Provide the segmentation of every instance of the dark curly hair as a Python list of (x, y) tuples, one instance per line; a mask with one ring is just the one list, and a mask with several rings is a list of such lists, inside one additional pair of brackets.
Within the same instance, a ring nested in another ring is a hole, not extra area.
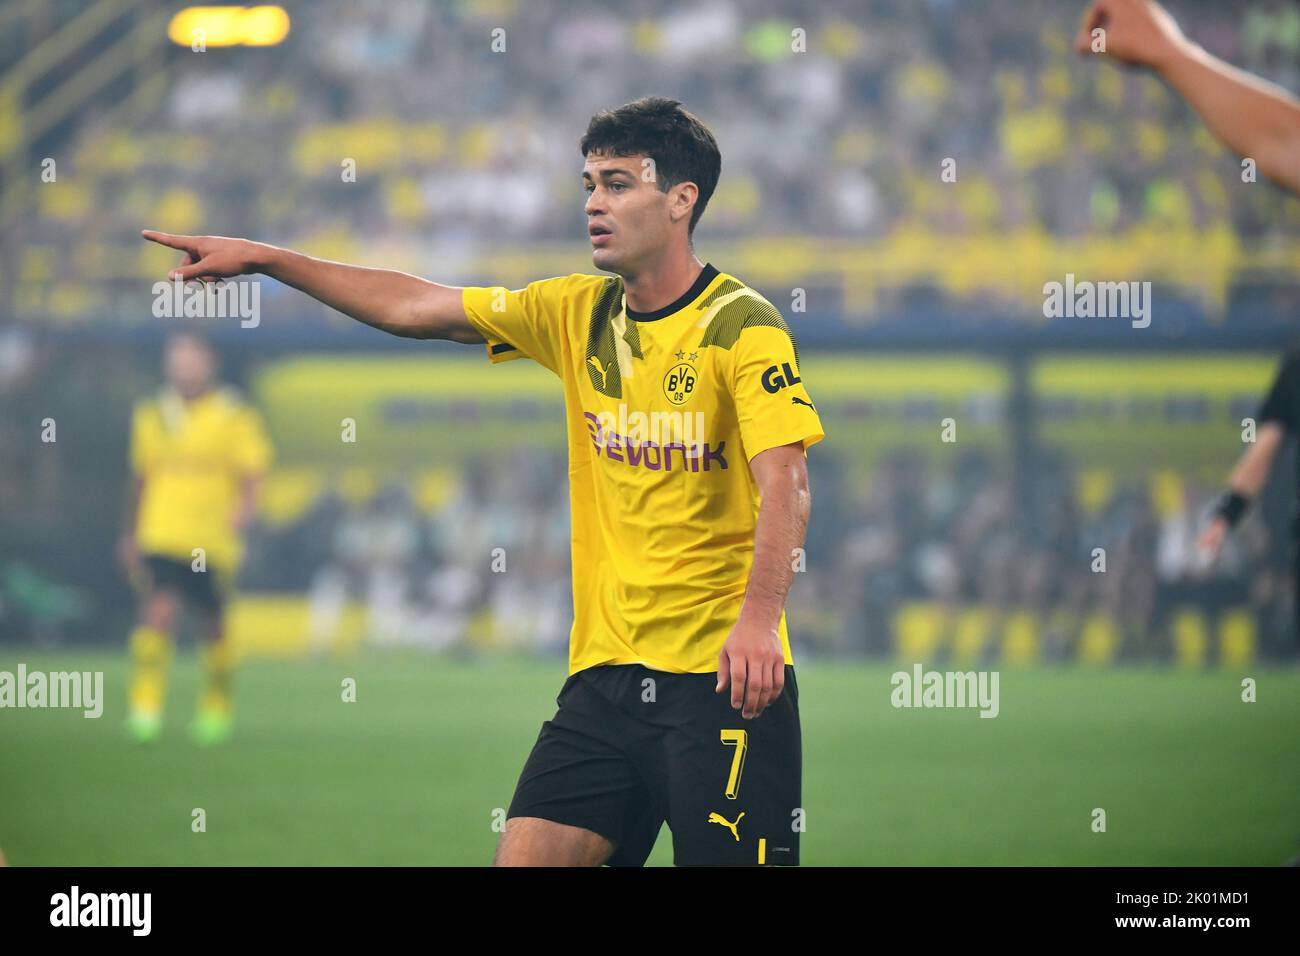
[(593, 116), (579, 146), (584, 157), (593, 152), (611, 156), (645, 155), (654, 160), (657, 183), (662, 193), (683, 182), (694, 182), (699, 190), (688, 229), (691, 236), (714, 191), (720, 175), (721, 157), (715, 137), (706, 126), (677, 100), (651, 95)]

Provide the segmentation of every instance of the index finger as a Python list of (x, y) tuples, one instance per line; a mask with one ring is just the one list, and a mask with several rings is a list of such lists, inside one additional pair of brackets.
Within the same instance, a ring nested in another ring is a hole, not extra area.
[(175, 249), (186, 250), (192, 248), (195, 237), (189, 236), (179, 236), (152, 230), (146, 229), (141, 232), (142, 237), (149, 240)]

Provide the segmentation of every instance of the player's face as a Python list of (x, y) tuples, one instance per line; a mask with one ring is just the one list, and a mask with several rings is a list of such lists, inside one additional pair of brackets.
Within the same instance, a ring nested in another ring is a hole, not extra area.
[(169, 384), (187, 398), (200, 395), (211, 386), (215, 369), (212, 355), (205, 347), (188, 339), (177, 339), (168, 344), (164, 361), (166, 378)]
[(672, 225), (669, 215), (669, 195), (661, 192), (653, 176), (653, 167), (644, 156), (609, 157), (593, 153), (587, 156), (582, 175), (583, 186), (587, 194), (586, 210), (594, 265), (601, 270), (622, 274), (635, 274), (642, 263), (655, 258), (670, 242)]

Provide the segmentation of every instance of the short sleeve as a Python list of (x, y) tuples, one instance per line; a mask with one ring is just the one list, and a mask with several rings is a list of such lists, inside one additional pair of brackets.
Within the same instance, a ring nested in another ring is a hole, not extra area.
[(131, 469), (137, 475), (143, 475), (148, 469), (157, 449), (157, 438), (156, 429), (152, 427), (147, 405), (139, 402), (133, 409), (131, 428), (129, 456)]
[(824, 435), (818, 412), (803, 382), (793, 338), (785, 328), (771, 325), (754, 325), (743, 328), (732, 349), (733, 369), (733, 393), (742, 441), (747, 460), (770, 448), (801, 441), (805, 450), (823, 439)]
[(561, 344), (564, 333), (562, 302), (574, 276), (537, 280), (518, 290), (508, 290), (503, 287), (465, 287), (462, 291), (462, 302), (467, 320), (486, 338), (488, 358), (493, 364), (526, 356), (559, 375), (562, 351)]
[(252, 476), (264, 474), (269, 468), (274, 454), (261, 415), (252, 406), (242, 406), (237, 413), (236, 424), (237, 439), (234, 443), (235, 465), (236, 471), (244, 476)]
[(1256, 421), (1261, 424), (1266, 421), (1278, 421), (1289, 431), (1296, 431), (1297, 402), (1300, 397), (1300, 352), (1289, 355), (1282, 365), (1267, 396), (1256, 414)]

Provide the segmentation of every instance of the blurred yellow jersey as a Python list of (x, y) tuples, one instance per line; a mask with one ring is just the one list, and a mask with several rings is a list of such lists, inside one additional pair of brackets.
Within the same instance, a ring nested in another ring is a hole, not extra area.
[[(716, 672), (718, 655), (739, 615), (751, 567), (760, 494), (748, 461), (766, 449), (801, 441), (805, 449), (824, 437), (818, 414), (804, 385), (793, 336), (777, 309), (748, 286), (708, 265), (692, 288), (674, 303), (650, 314), (626, 310), (621, 277), (577, 274), (536, 281), (517, 291), (494, 287), (466, 287), (462, 299), (467, 318), (486, 337), (489, 360), (496, 363), (523, 356), (535, 360), (562, 378), (566, 402), (571, 504), (574, 619), (570, 642), (570, 674), (596, 665), (640, 663), (665, 672)], [(793, 663), (783, 613), (779, 632), (787, 663)]]
[(170, 557), (190, 563), (194, 548), (204, 548), (208, 565), (232, 574), (242, 557), (242, 545), (234, 529), (242, 479), (263, 474), (270, 464), (271, 450), (260, 416), (231, 389), (217, 389), (188, 404), (170, 390), (137, 404), (133, 417), (130, 454), (133, 471), (144, 480), (136, 527), (138, 548), (144, 553)]

